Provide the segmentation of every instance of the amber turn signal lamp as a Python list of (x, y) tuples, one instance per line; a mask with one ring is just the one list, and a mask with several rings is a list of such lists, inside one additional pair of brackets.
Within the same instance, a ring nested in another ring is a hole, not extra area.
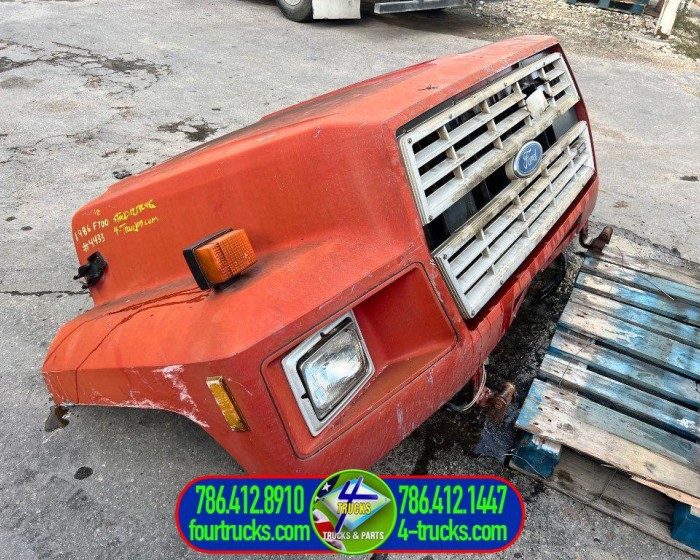
[(223, 415), (231, 429), (235, 431), (247, 431), (248, 427), (238, 410), (231, 394), (228, 388), (225, 384), (222, 376), (216, 376), (207, 378), (207, 384), (221, 410)]
[(184, 251), (185, 258), (200, 289), (206, 289), (227, 283), (256, 262), (257, 258), (245, 231), (241, 230), (226, 230), (209, 237)]

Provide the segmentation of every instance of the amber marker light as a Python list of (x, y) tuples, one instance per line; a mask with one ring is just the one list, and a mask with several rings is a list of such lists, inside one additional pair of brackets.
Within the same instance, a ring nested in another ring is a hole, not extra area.
[(184, 250), (184, 255), (187, 262), (199, 287), (205, 289), (223, 285), (230, 281), (254, 264), (257, 260), (256, 255), (245, 231), (241, 230), (228, 230), (217, 233)]
[(247, 431), (248, 427), (238, 410), (230, 392), (224, 381), (222, 376), (208, 377), (206, 382), (216, 401), (223, 415), (231, 429), (235, 431)]

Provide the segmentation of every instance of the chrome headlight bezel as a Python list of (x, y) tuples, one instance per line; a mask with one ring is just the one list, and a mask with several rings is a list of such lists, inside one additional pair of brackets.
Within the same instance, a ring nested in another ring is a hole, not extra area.
[[(359, 326), (352, 311), (341, 316), (321, 329), (301, 343), (282, 359), (282, 366), (302, 415), (312, 435), (316, 436), (336, 417), (365, 384), (368, 379), (373, 375), (375, 368)], [(330, 411), (320, 417), (307, 394), (308, 390), (302, 377), (300, 366), (303, 362), (307, 362), (315, 354), (322, 351), (335, 334), (340, 334), (336, 330), (348, 320), (353, 326), (363, 352), (363, 357), (366, 362), (366, 367), (350, 390), (334, 403)]]

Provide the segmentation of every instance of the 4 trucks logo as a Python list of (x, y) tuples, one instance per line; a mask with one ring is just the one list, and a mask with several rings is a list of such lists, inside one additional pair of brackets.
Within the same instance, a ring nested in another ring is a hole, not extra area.
[(313, 496), (310, 511), (315, 532), (324, 544), (334, 551), (349, 554), (363, 554), (379, 548), (390, 536), (396, 523), (397, 515), (396, 501), (390, 488), (378, 477), (372, 473), (360, 470), (346, 470), (335, 474), (323, 481), (319, 486)]
[(346, 554), (364, 554), (378, 549), (384, 552), (500, 552), (517, 540), (524, 526), (525, 514), (521, 496), (512, 484), (498, 477), (476, 476), (425, 477), (390, 476), (383, 480), (371, 473), (360, 470), (344, 470), (325, 478), (309, 476), (290, 477), (204, 476), (191, 481), (180, 494), (175, 511), (176, 525), (184, 541), (195, 550), (211, 553), (310, 553), (330, 551)]

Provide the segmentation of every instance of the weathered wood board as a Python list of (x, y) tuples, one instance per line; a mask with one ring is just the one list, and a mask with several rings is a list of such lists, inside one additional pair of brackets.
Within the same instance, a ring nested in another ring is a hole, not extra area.
[[(609, 490), (624, 494), (625, 502), (608, 494), (598, 497), (591, 505), (682, 549), (696, 553), (698, 539), (694, 534), (700, 508), (700, 273), (612, 252), (586, 256), (570, 299), (559, 320), (555, 334), (515, 425), (529, 434), (520, 447), (534, 462), (520, 462), (516, 449), (511, 466), (537, 476), (533, 464), (547, 465), (546, 484), (587, 502), (603, 476), (612, 466), (621, 482)], [(540, 449), (560, 450), (537, 461)]]
[[(593, 508), (694, 556), (700, 558), (700, 552), (683, 544), (672, 538), (670, 529), (676, 502), (662, 493), (638, 484), (625, 476), (601, 465), (597, 462), (580, 455), (568, 449), (562, 448), (560, 459), (551, 476), (543, 481), (545, 485), (569, 496)], [(512, 468), (528, 476), (534, 476), (529, 472), (511, 463)]]
[(539, 380), (535, 380), (516, 422), (517, 427), (546, 440), (555, 442), (576, 450), (624, 472), (669, 488), (673, 496), (685, 495), (689, 503), (700, 506), (700, 446), (631, 417), (617, 412), (572, 392)]

